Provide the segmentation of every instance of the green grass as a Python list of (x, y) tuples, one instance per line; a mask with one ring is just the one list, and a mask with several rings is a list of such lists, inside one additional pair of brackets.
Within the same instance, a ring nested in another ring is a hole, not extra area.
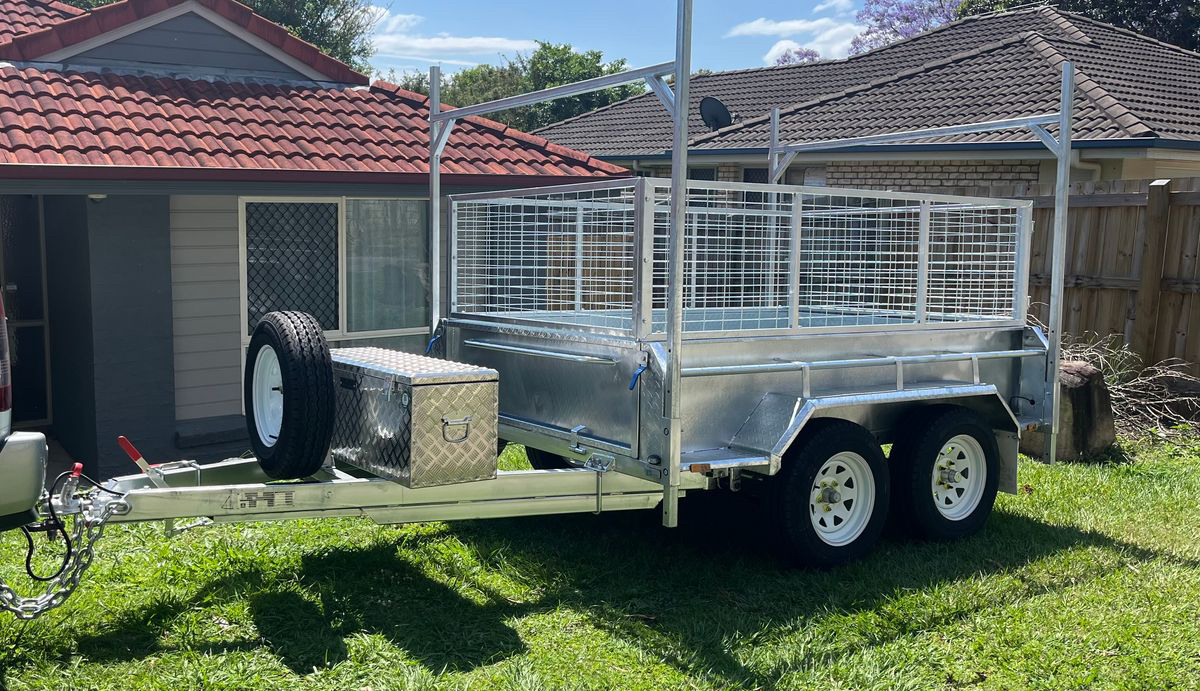
[[(1200, 687), (1200, 447), (1135, 449), (1133, 462), (1096, 465), (1022, 465), (1020, 495), (1002, 496), (982, 535), (953, 544), (923, 544), (889, 539), (866, 561), (827, 573), (779, 569), (761, 537), (762, 519), (737, 499), (696, 496), (685, 499), (681, 529), (662, 529), (654, 512), (640, 512), (386, 527), (351, 519), (204, 528), (167, 540), (158, 526), (115, 527), (108, 532), (81, 589), (64, 607), (31, 624), (0, 616), (0, 688), (229, 688), (342, 689), (445, 688), (894, 688), (898, 687), (1121, 688)], [(0, 575), (19, 585), (19, 534), (0, 535)], [(510, 450), (504, 462), (515, 464), (520, 452)]]

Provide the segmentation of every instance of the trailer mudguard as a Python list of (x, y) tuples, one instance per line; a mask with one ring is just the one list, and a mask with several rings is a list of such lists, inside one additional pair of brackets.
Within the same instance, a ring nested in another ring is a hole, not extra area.
[(773, 475), (779, 471), (785, 454), (805, 426), (815, 418), (833, 418), (849, 420), (868, 429), (882, 442), (892, 441), (898, 420), (915, 407), (929, 405), (960, 405), (981, 415), (996, 432), (1001, 455), (1000, 490), (1012, 493), (1016, 491), (1018, 423), (994, 385), (981, 384), (819, 397), (807, 399), (793, 395), (770, 393), (764, 395), (730, 442), (730, 447), (737, 450), (764, 454), (770, 456), (770, 465), (749, 470)]

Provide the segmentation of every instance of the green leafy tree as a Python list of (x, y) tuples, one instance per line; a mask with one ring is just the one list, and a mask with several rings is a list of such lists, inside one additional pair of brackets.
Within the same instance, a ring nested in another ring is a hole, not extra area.
[[(530, 90), (540, 90), (560, 85), (620, 72), (628, 69), (627, 61), (623, 58), (604, 63), (602, 52), (597, 50), (575, 52), (569, 44), (556, 44), (540, 42), (538, 49), (521, 62), (527, 77)], [(645, 89), (639, 85), (626, 85), (535, 105), (519, 115), (517, 128), (531, 130), (581, 114), (640, 93)]]
[[(1200, 50), (1200, 4), (1195, 0), (1058, 0), (1056, 8), (1079, 14), (1191, 50)], [(964, 16), (1005, 9), (1023, 4), (1026, 0), (964, 0), (958, 10), (960, 16)]]
[[(528, 79), (520, 61), (506, 61), (499, 65), (482, 64), (453, 75), (444, 86), (442, 99), (446, 103), (456, 106), (471, 105), (530, 91)], [(499, 119), (495, 113), (486, 117)], [(511, 122), (506, 120), (506, 124), (515, 124)]]
[[(571, 45), (539, 42), (536, 50), (530, 54), (503, 58), (500, 65), (483, 64), (446, 76), (442, 91), (442, 102), (456, 106), (465, 106), (615, 73), (627, 69), (627, 62), (623, 59), (606, 62), (601, 51), (576, 52)], [(631, 84), (492, 114), (487, 116), (526, 132), (641, 93), (645, 87)], [(389, 79), (404, 88), (422, 93), (428, 93), (428, 75), (409, 72)]]
[[(368, 60), (373, 54), (372, 32), (379, 17), (368, 0), (240, 0), (262, 16), (285, 27), (296, 36), (316, 46), (327, 54), (362, 71), (370, 71)], [(116, 0), (67, 0), (73, 5), (87, 9), (109, 4)]]

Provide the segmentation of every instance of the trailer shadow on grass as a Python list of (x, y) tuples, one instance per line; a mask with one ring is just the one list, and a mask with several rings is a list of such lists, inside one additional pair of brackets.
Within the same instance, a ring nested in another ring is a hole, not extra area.
[[(482, 555), (501, 554), (505, 560), (518, 560), (529, 578), (561, 586), (547, 591), (540, 602), (543, 608), (565, 607), (588, 613), (592, 624), (618, 638), (645, 648), (690, 676), (710, 678), (718, 685), (772, 688), (784, 673), (824, 660), (882, 646), (898, 638), (936, 629), (996, 604), (985, 596), (915, 606), (898, 602), (902, 598), (980, 576), (1013, 573), (1027, 565), (1068, 550), (1095, 548), (1119, 552), (1119, 566), (1099, 559), (1088, 572), (1038, 576), (1015, 575), (1010, 592), (1017, 598), (1046, 594), (1101, 577), (1132, 562), (1164, 560), (1197, 569), (1199, 561), (1147, 549), (1096, 532), (1039, 522), (1019, 515), (995, 512), (981, 535), (951, 543), (921, 543), (890, 536), (867, 560), (826, 572), (785, 569), (776, 556), (765, 518), (734, 496), (700, 495), (685, 500), (679, 529), (667, 530), (658, 525), (658, 512), (513, 520), (506, 525), (483, 522), (461, 524), (453, 529)], [(768, 641), (807, 626), (818, 627), (841, 615), (848, 621), (865, 612), (877, 617), (866, 632), (852, 626), (831, 645), (811, 646), (821, 652), (776, 656), (775, 668), (750, 669), (731, 647), (731, 642), (759, 636)]]
[[(178, 649), (208, 654), (265, 647), (300, 675), (347, 659), (346, 637), (359, 632), (381, 635), (431, 672), (463, 672), (527, 652), (527, 646), (509, 622), (529, 614), (565, 609), (584, 614), (592, 625), (619, 639), (648, 650), (688, 674), (710, 678), (720, 685), (771, 686), (787, 669), (749, 669), (729, 643), (760, 632), (794, 631), (832, 616), (875, 612), (880, 619), (867, 635), (852, 636), (834, 646), (836, 657), (951, 623), (991, 604), (987, 599), (964, 598), (949, 606), (905, 608), (895, 602), (906, 595), (981, 575), (1010, 572), (1061, 551), (1092, 547), (1119, 551), (1122, 561), (1186, 560), (1121, 542), (1101, 534), (997, 512), (980, 536), (947, 545), (888, 540), (865, 561), (825, 573), (784, 569), (774, 557), (764, 521), (735, 497), (687, 497), (680, 530), (661, 529), (657, 512), (544, 517), (459, 523), (447, 531), (468, 546), (475, 564), (449, 586), (426, 575), (404, 550), (423, 539), (444, 540), (447, 533), (415, 540), (412, 535), (362, 548), (326, 549), (305, 555), (297, 568), (269, 575), (253, 567), (201, 585), (190, 599), (166, 599), (122, 614), (108, 625), (77, 640), (77, 653), (94, 660), (126, 660)], [(260, 638), (233, 642), (188, 642), (164, 649), (163, 634), (182, 613), (244, 597)], [(537, 584), (538, 595), (527, 602), (513, 602), (469, 573), (518, 570), (522, 582)], [(1038, 594), (1079, 584), (1079, 571), (1060, 581), (1017, 579), (1015, 595)], [(793, 669), (811, 662), (800, 654), (773, 664)], [(1112, 569), (1109, 565), (1083, 577), (1096, 579)]]
[[(78, 639), (78, 652), (92, 660), (136, 659), (177, 649), (213, 654), (266, 647), (290, 670), (303, 675), (341, 662), (349, 657), (345, 638), (355, 633), (379, 634), (431, 671), (465, 671), (526, 651), (516, 631), (504, 623), (508, 602), (495, 594), (481, 593), (482, 602), (466, 598), (449, 587), (425, 576), (410, 562), (399, 556), (397, 544), (378, 544), (365, 549), (334, 549), (304, 556), (298, 570), (269, 575), (258, 569), (246, 569), (201, 585), (192, 598), (160, 600), (148, 606), (126, 612), (109, 627)], [(222, 641), (163, 646), (162, 637), (175, 618), (186, 612), (241, 598), (245, 600), (260, 640)]]

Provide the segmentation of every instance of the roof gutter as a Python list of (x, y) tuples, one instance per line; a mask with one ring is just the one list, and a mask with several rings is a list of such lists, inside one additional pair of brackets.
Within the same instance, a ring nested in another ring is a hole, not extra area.
[[(262, 169), (158, 167), (154, 166), (53, 165), (0, 164), (0, 180), (16, 180), (39, 179), (48, 180), (180, 182), (207, 181), (230, 183), (278, 182), (309, 183), (424, 184), (428, 182), (428, 173), (359, 172), (355, 171), (315, 171)], [(452, 184), (466, 186), (505, 187), (530, 187), (558, 185), (626, 177), (630, 174), (592, 175), (466, 174), (443, 173), (444, 177)]]
[[(1014, 141), (1008, 142), (948, 143), (938, 144), (894, 144), (850, 147), (826, 150), (828, 154), (977, 151), (985, 150), (1016, 151), (1024, 150), (1041, 151), (1040, 143), (1033, 141)], [(1186, 150), (1200, 150), (1200, 141), (1166, 139), (1160, 138), (1129, 138), (1108, 140), (1077, 140), (1072, 143), (1072, 148), (1152, 148)], [(766, 156), (768, 147), (737, 147), (718, 149), (690, 149), (689, 154), (695, 156)], [(642, 154), (593, 155), (598, 159), (607, 161), (650, 160), (665, 160), (670, 158), (670, 154), (657, 152)]]

